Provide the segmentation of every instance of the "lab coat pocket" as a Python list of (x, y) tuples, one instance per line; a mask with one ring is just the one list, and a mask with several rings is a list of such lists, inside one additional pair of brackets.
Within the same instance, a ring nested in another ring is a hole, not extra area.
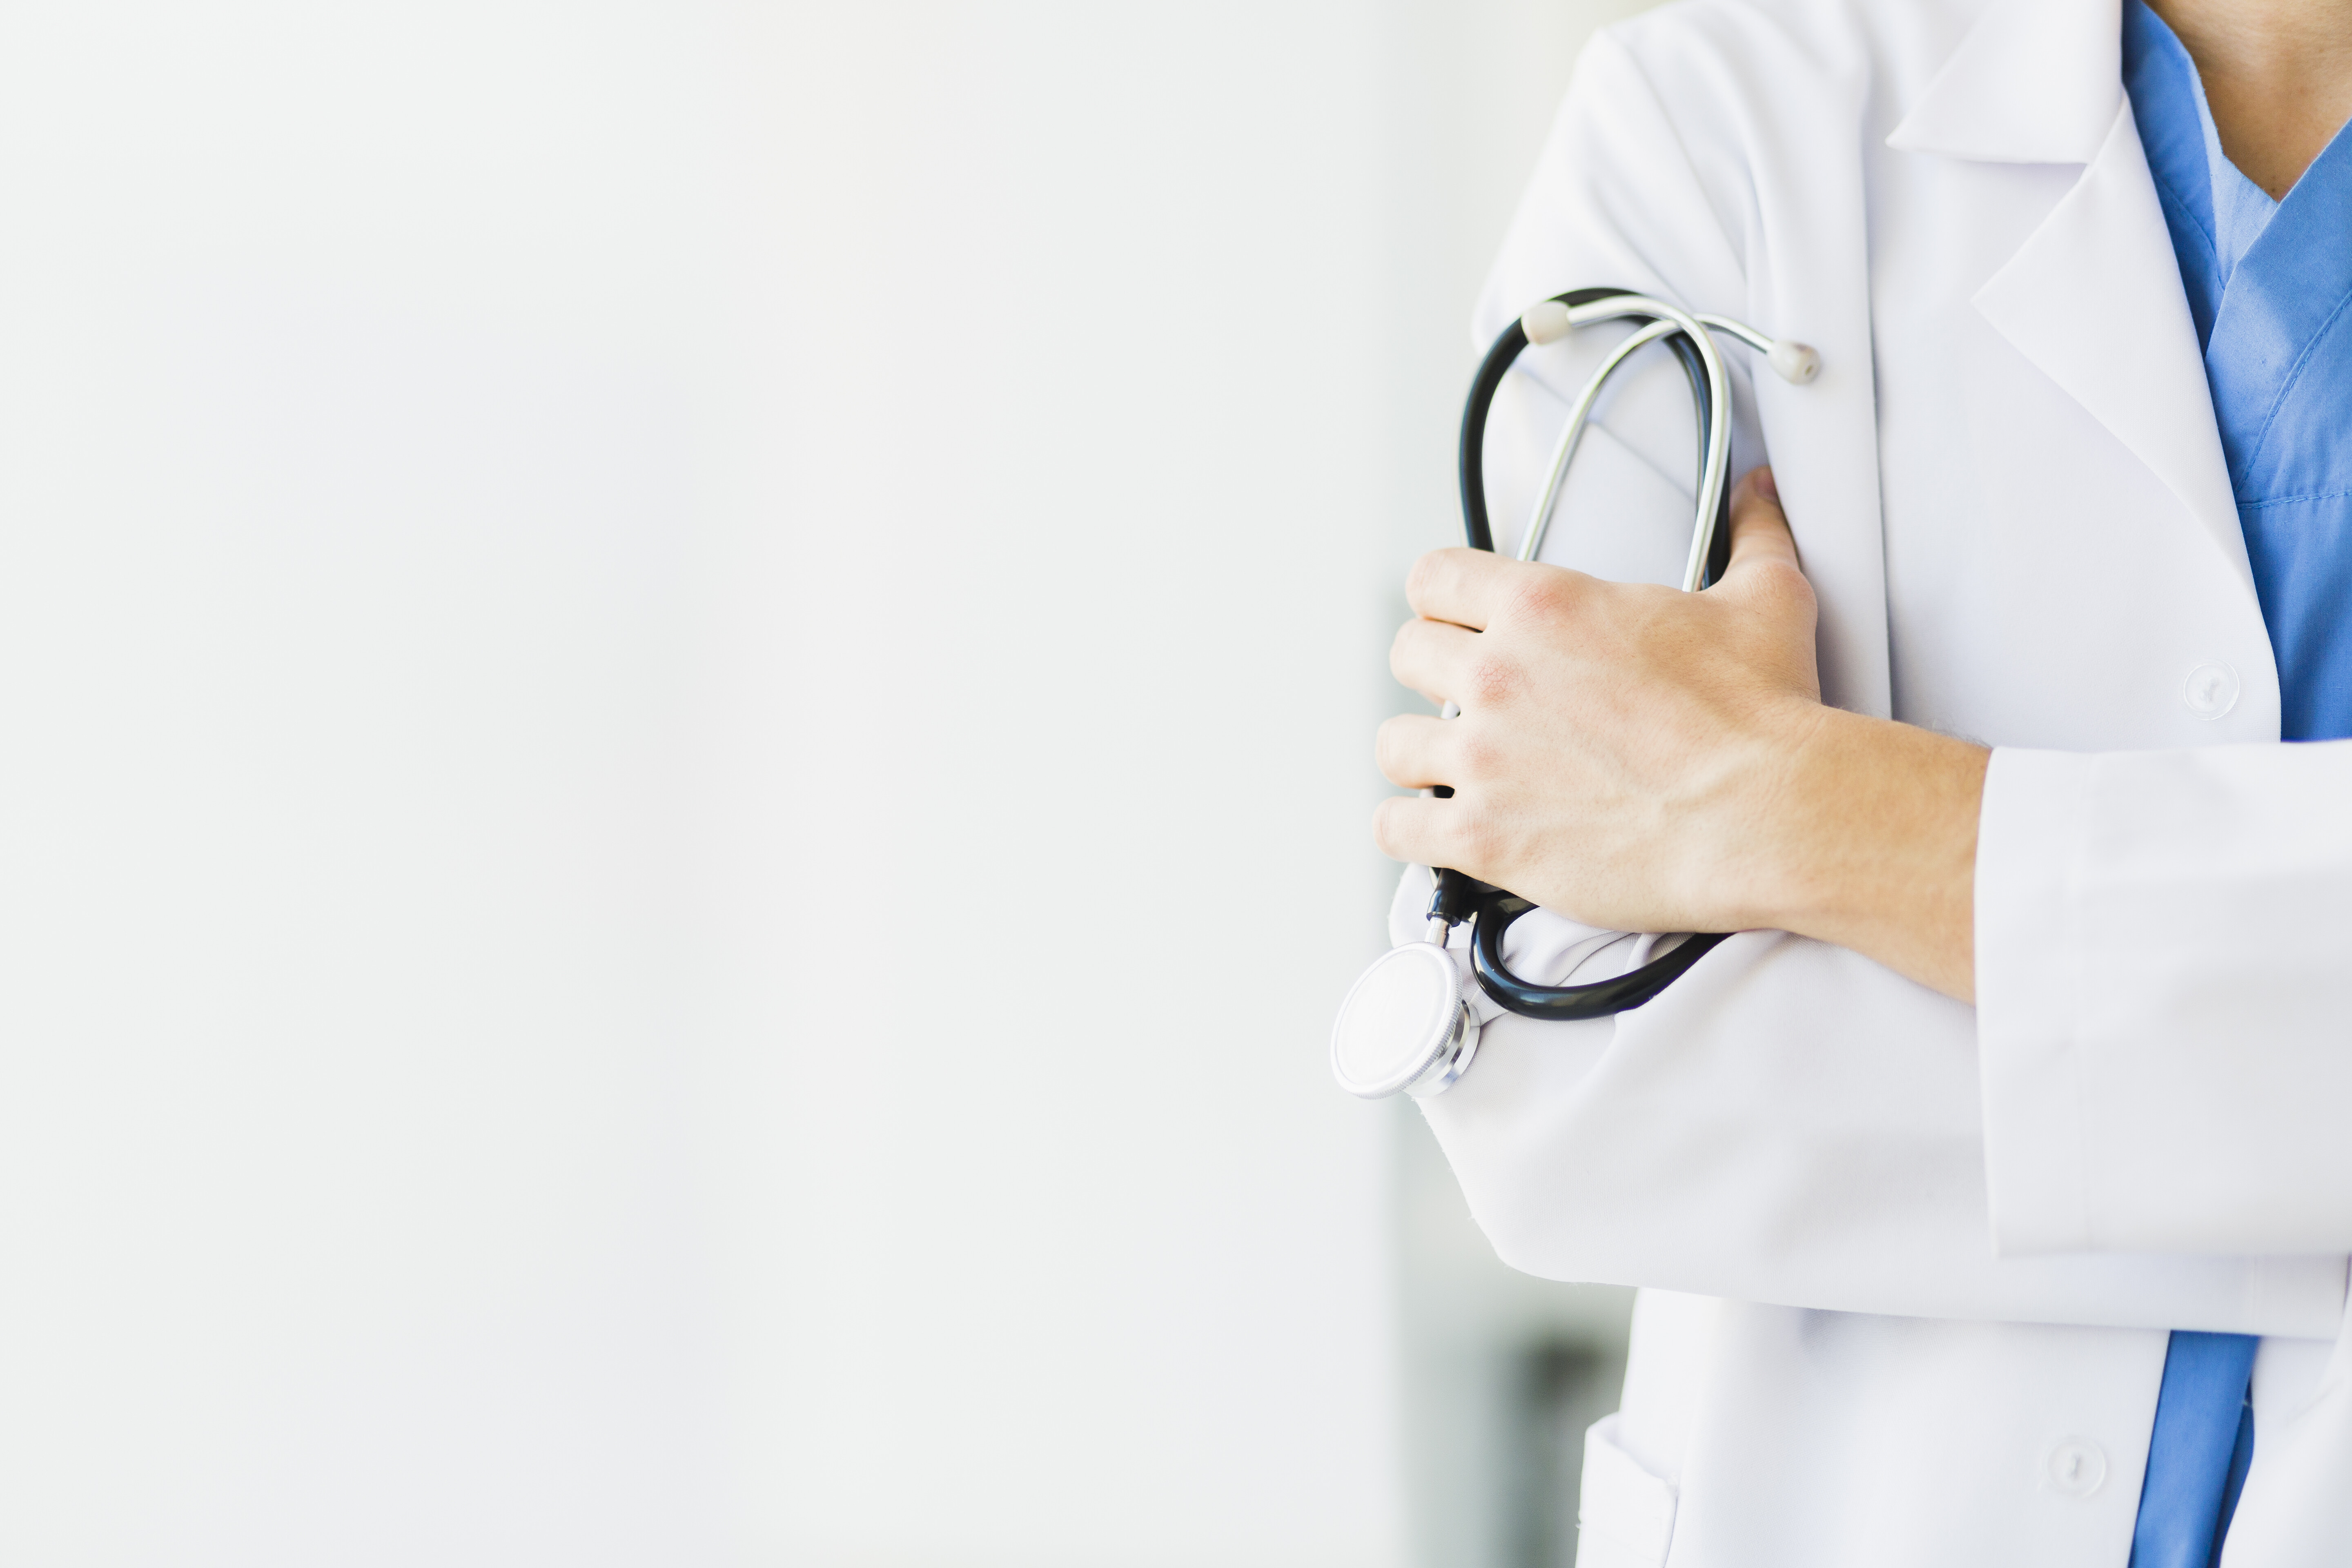
[(1616, 1436), (1621, 1416), (1612, 1414), (1594, 1425), (1587, 1432), (1580, 1489), (1578, 1568), (1658, 1568), (1666, 1562), (1675, 1512), (1675, 1491), (1666, 1481), (1648, 1472), (1618, 1445)]

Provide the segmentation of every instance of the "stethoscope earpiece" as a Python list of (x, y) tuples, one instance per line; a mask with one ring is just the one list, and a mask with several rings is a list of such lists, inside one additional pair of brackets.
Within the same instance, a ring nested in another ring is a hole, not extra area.
[(1819, 353), (1809, 345), (1789, 340), (1780, 340), (1772, 343), (1766, 355), (1768, 364), (1783, 380), (1793, 384), (1807, 384), (1816, 378), (1822, 367)]
[[(1530, 901), (1446, 868), (1437, 868), (1427, 938), (1394, 947), (1367, 969), (1345, 999), (1332, 1032), (1331, 1066), (1343, 1089), (1368, 1099), (1402, 1092), (1426, 1099), (1458, 1081), (1475, 1054), (1479, 1023), (1464, 995), (1464, 976), (1445, 941), (1452, 927), (1473, 921), (1470, 962), (1478, 985), (1499, 1007), (1520, 1016), (1550, 1022), (1610, 1016), (1650, 1002), (1725, 938), (1719, 933), (1698, 933), (1623, 975), (1585, 985), (1538, 985), (1511, 973), (1502, 956), (1503, 937), (1512, 923), (1535, 907)], [(1810, 384), (1820, 374), (1821, 355), (1807, 344), (1772, 338), (1727, 317), (1690, 313), (1656, 299), (1607, 288), (1566, 292), (1532, 307), (1504, 331), (1479, 366), (1465, 405), (1458, 459), (1465, 529), (1472, 548), (1493, 551), (1484, 485), (1484, 434), (1493, 397), (1521, 351), (1558, 342), (1580, 326), (1628, 318), (1643, 323), (1610, 351), (1574, 401), (1517, 553), (1522, 561), (1536, 559), (1577, 446), (1605, 384), (1641, 348), (1662, 342), (1682, 364), (1689, 380), (1698, 427), (1699, 458), (1693, 531), (1681, 586), (1696, 592), (1721, 567), (1730, 436), (1730, 384), (1714, 335), (1723, 333), (1759, 353), (1777, 375), (1793, 384)]]

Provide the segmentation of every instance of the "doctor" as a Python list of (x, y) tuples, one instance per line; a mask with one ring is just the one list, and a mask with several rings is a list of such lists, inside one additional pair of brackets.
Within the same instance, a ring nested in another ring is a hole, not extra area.
[[(1395, 784), (1455, 793), (1383, 803), (1378, 841), (1399, 859), (1455, 866), (1545, 905), (1513, 931), (1513, 968), (1549, 980), (1591, 928), (1739, 931), (1648, 1007), (1589, 1025), (1490, 1018), (1473, 1072), (1425, 1108), (1478, 1219), (1507, 1262), (1542, 1276), (1642, 1285), (1622, 1410), (1588, 1437), (1580, 1560), (1586, 1566), (2278, 1568), (2352, 1563), (2352, 1340), (2343, 1332), (2352, 1213), (2352, 1), (1688, 0), (1605, 32), (1590, 47), (1480, 308), (1481, 342), (1532, 301), (1581, 284), (1650, 290), (1816, 344), (1825, 368), (1811, 387), (1742, 382), (1738, 454), (1732, 568), (1703, 595), (1600, 578), (1670, 579), (1684, 521), (1687, 417), (1670, 370), (1607, 406), (1538, 566), (1444, 550), (1416, 565), (1395, 670), (1461, 719), (1391, 719), (1378, 754)], [(1597, 341), (1525, 355), (1489, 441), (1500, 518), (1526, 498)], [(1400, 939), (1418, 936), (1423, 877), (1399, 894)]]

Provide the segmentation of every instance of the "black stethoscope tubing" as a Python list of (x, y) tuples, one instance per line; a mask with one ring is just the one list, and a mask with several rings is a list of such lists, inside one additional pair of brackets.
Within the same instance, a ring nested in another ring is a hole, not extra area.
[[(1549, 1022), (1601, 1018), (1642, 1006), (1663, 992), (1729, 933), (1695, 933), (1666, 953), (1617, 977), (1587, 984), (1541, 985), (1511, 973), (1502, 955), (1503, 938), (1512, 923), (1536, 907), (1531, 901), (1450, 868), (1433, 868), (1436, 885), (1428, 917), (1451, 926), (1473, 920), (1472, 969), (1482, 989), (1502, 1008), (1519, 1016)], [(1457, 465), (1467, 542), (1472, 549), (1494, 551), (1484, 483), (1484, 437), (1492, 402), (1502, 382), (1528, 342), (1522, 321), (1515, 319), (1497, 338), (1480, 364), (1465, 402)], [(1676, 356), (1689, 380), (1701, 437), (1698, 445), (1703, 489), (1708, 431), (1716, 416), (1705, 362), (1687, 334), (1676, 331), (1660, 341)], [(1727, 492), (1718, 502), (1705, 581), (1714, 583), (1728, 563)], [(1552, 298), (1571, 309), (1631, 291), (1599, 288), (1574, 289)]]

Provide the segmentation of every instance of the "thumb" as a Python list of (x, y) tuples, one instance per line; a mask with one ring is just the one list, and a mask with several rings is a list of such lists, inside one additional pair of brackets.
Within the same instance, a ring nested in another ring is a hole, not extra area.
[(1793, 536), (1780, 501), (1771, 468), (1761, 466), (1747, 474), (1737, 485), (1730, 499), (1730, 559), (1724, 574), (1726, 579), (1740, 572), (1744, 563), (1783, 563), (1792, 566), (1800, 564)]

